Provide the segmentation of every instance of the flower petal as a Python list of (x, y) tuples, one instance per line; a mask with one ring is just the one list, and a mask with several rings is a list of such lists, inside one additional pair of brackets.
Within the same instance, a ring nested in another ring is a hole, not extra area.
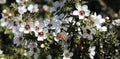
[(73, 10), (73, 15), (79, 15), (79, 11), (75, 10), (74, 12)]

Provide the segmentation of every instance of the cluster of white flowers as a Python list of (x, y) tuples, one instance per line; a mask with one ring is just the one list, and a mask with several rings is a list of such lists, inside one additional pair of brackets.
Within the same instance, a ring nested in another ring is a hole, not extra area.
[[(96, 13), (92, 14), (90, 14), (90, 10), (88, 10), (88, 6), (87, 5), (83, 5), (77, 4), (76, 7), (77, 10), (72, 11), (72, 17), (71, 15), (70, 17), (66, 17), (66, 15), (62, 13), (58, 15), (54, 15), (54, 16), (50, 18), (46, 18), (42, 21), (41, 19), (36, 20), (36, 22), (33, 18), (29, 18), (29, 21), (25, 22), (19, 22), (22, 21), (22, 15), (26, 13), (28, 10), (31, 13), (37, 12), (36, 13), (39, 11), (38, 4), (33, 4), (25, 5), (24, 3), (29, 1), (27, 0), (16, 0), (16, 1), (18, 4), (18, 11), (20, 14), (20, 16), (18, 16), (11, 18), (7, 15), (2, 14), (1, 25), (3, 27), (5, 27), (9, 29), (12, 29), (12, 31), (14, 34), (13, 43), (17, 45), (15, 46), (18, 46), (22, 44), (24, 37), (23, 39), (23, 34), (28, 34), (32, 32), (34, 32), (37, 41), (42, 41), (46, 40), (48, 36), (47, 37), (47, 33), (51, 33), (51, 32), (48, 31), (51, 30), (55, 30), (53, 31), (52, 31), (52, 35), (55, 41), (58, 42), (61, 40), (62, 41), (67, 41), (69, 37), (69, 34), (71, 34), (66, 31), (70, 30), (72, 29), (68, 29), (72, 23), (73, 27), (75, 25), (77, 25), (77, 29), (79, 36), (80, 34), (82, 38), (85, 38), (89, 40), (93, 40), (94, 38), (93, 34), (94, 35), (96, 34), (96, 30), (103, 31), (107, 31), (107, 27), (106, 26), (102, 26), (102, 23), (105, 23), (105, 19), (100, 15), (96, 15)], [(62, 9), (63, 4), (67, 0), (62, 1), (64, 2), (60, 2), (56, 1), (53, 6), (53, 7), (50, 8), (49, 6), (45, 5), (43, 5), (43, 10), (47, 11), (49, 10), (51, 12), (57, 12), (61, 7)], [(40, 52), (40, 51), (36, 42), (33, 42), (28, 45), (28, 49), (29, 47), (30, 49), (28, 54), (31, 56), (37, 57)], [(63, 55), (63, 59), (70, 59), (73, 55), (74, 54), (65, 48)], [(91, 59), (95, 59), (92, 57), (94, 57), (95, 53), (95, 47), (90, 47), (89, 52), (90, 52), (89, 54)], [(73, 16), (78, 16), (79, 21), (76, 21), (76, 20)], [(41, 48), (45, 48), (45, 45), (43, 44), (40, 45)], [(47, 58), (52, 59), (50, 54), (49, 54)]]
[(28, 0), (16, 0), (16, 1), (18, 4), (18, 11), (21, 15), (25, 13), (26, 11), (27, 13), (27, 9), (30, 13), (38, 12), (39, 11), (38, 4), (29, 4), (28, 6), (23, 3), (28, 2)]

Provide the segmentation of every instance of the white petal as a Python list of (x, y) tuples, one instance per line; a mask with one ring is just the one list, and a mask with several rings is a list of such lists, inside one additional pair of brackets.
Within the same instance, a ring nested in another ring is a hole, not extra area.
[(29, 30), (24, 30), (24, 33), (29, 33), (31, 31)]
[(71, 53), (70, 51), (69, 56), (72, 57), (73, 55), (72, 51)]
[(2, 27), (7, 26), (8, 23), (6, 22), (2, 22), (1, 25)]
[(93, 40), (93, 36), (92, 35), (88, 35), (88, 40)]
[(89, 54), (90, 58), (93, 59), (94, 59), (94, 56), (93, 56)]
[(84, 19), (84, 16), (80, 15), (79, 14), (79, 19)]
[(20, 27), (19, 30), (21, 32), (25, 31), (24, 30), (24, 28)]
[(57, 42), (60, 40), (55, 37), (54, 40)]
[(41, 37), (38, 37), (37, 39), (38, 41), (42, 41), (45, 40)]
[(101, 27), (100, 31), (107, 31), (107, 27), (106, 26), (102, 26), (104, 27)]
[(96, 31), (93, 27), (92, 32), (92, 34), (96, 34)]
[(81, 10), (81, 5), (79, 4), (77, 5), (76, 6), (77, 10)]
[(60, 4), (57, 0), (54, 4), (54, 5), (56, 8), (60, 6)]
[(73, 10), (73, 15), (79, 15), (79, 11), (75, 10), (74, 12)]
[(32, 53), (34, 52), (30, 51), (27, 53), (31, 56), (34, 54)]
[(82, 8), (82, 9), (87, 10), (88, 10), (88, 6), (87, 5), (83, 5)]
[(90, 12), (91, 11), (87, 10), (85, 12), (85, 16), (89, 16)]
[(51, 7), (50, 9), (52, 12), (56, 11), (56, 8), (55, 7)]

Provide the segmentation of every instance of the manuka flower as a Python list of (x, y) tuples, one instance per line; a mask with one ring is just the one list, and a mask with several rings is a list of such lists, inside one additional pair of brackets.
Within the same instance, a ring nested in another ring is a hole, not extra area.
[(28, 23), (24, 22), (20, 24), (19, 32), (20, 30), (20, 32), (29, 33), (31, 30), (33, 26), (33, 23)]
[(27, 9), (28, 9), (28, 11), (32, 12), (30, 13), (38, 12), (39, 11), (38, 6), (37, 4), (32, 5), (34, 4), (30, 4)]
[(22, 37), (22, 33), (18, 33), (14, 34), (13, 44), (16, 44), (14, 45), (18, 46), (22, 43), (23, 39)]
[(84, 19), (85, 16), (89, 16), (90, 12), (90, 10), (88, 10), (88, 6), (86, 5), (80, 6), (82, 5), (76, 5), (77, 10), (75, 10), (73, 11), (73, 15), (78, 15), (79, 17), (79, 19)]
[(71, 58), (73, 55), (73, 53), (68, 51), (69, 50), (64, 50), (63, 57), (63, 59), (71, 59)]
[(1, 22), (1, 26), (4, 27), (8, 25), (10, 20), (8, 17), (9, 16), (5, 16), (3, 13), (2, 16), (2, 17), (0, 21)]
[(89, 55), (91, 59), (94, 59), (95, 53), (95, 51), (96, 47), (94, 46), (92, 47), (90, 47), (88, 51), (89, 51)]
[(55, 2), (54, 3), (53, 7), (51, 7), (51, 11), (54, 12), (58, 11), (63, 5), (61, 2), (57, 1)]
[(32, 29), (33, 32), (34, 30), (36, 36), (36, 33), (38, 33), (38, 31), (43, 29), (45, 26), (45, 24), (41, 21), (35, 21), (34, 25)]
[(26, 5), (21, 5), (23, 6), (18, 6), (18, 12), (21, 14), (25, 14), (23, 13), (27, 12), (27, 10), (25, 6)]
[(107, 27), (105, 26), (101, 26), (103, 22), (104, 24), (105, 20), (104, 17), (103, 19), (101, 15), (96, 15), (96, 13), (93, 14), (95, 15), (91, 15), (91, 19), (93, 23), (94, 27), (95, 25), (97, 29), (101, 31), (107, 31)]
[(28, 55), (33, 56), (34, 56), (35, 59), (37, 58), (40, 52), (39, 48), (36, 46), (38, 46), (36, 42), (32, 43), (29, 44), (30, 51), (29, 49)]
[(65, 32), (61, 32), (59, 29), (57, 30), (54, 32), (53, 31), (54, 40), (58, 42), (59, 40), (66, 41), (67, 39), (67, 33)]
[(91, 26), (86, 26), (85, 28), (83, 25), (82, 29), (83, 33), (82, 36), (83, 38), (87, 38), (89, 40), (93, 40), (93, 34), (97, 33), (96, 32), (96, 30), (95, 29), (90, 27)]
[(56, 19), (51, 20), (47, 18), (44, 20), (44, 23), (47, 29), (55, 29), (59, 27), (59, 23), (58, 22)]
[(35, 35), (36, 36), (38, 41), (42, 41), (47, 38), (46, 33), (49, 31), (42, 29), (38, 31)]

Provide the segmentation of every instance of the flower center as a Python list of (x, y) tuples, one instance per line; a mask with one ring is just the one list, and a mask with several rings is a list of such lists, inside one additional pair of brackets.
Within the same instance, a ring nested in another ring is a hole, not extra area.
[(34, 6), (32, 9), (33, 13), (35, 10)]
[(8, 18), (5, 18), (4, 21), (7, 22), (8, 20)]
[(16, 21), (13, 21), (13, 26), (17, 26), (17, 25)]
[(38, 31), (40, 29), (39, 26), (35, 26), (35, 30)]
[(52, 27), (52, 24), (48, 24), (48, 27)]
[(86, 31), (89, 35), (91, 32), (91, 30), (90, 29), (86, 29)]
[(65, 57), (69, 57), (69, 53), (65, 53)]
[(25, 29), (28, 30), (30, 29), (30, 27), (27, 23), (27, 25), (25, 25)]
[(62, 27), (66, 25), (64, 24), (63, 22), (61, 25)]
[(59, 10), (61, 7), (59, 6), (55, 9)]
[(84, 15), (85, 13), (84, 9), (83, 11), (82, 9), (79, 13), (80, 15)]
[(22, 41), (22, 37), (19, 37), (19, 41)]
[(38, 34), (39, 36), (43, 36), (45, 34), (43, 32), (39, 32)]
[(65, 40), (66, 39), (65, 35), (61, 33), (57, 33), (57, 38), (59, 38), (61, 40)]
[(37, 52), (37, 48), (35, 46), (33, 49), (33, 52)]

